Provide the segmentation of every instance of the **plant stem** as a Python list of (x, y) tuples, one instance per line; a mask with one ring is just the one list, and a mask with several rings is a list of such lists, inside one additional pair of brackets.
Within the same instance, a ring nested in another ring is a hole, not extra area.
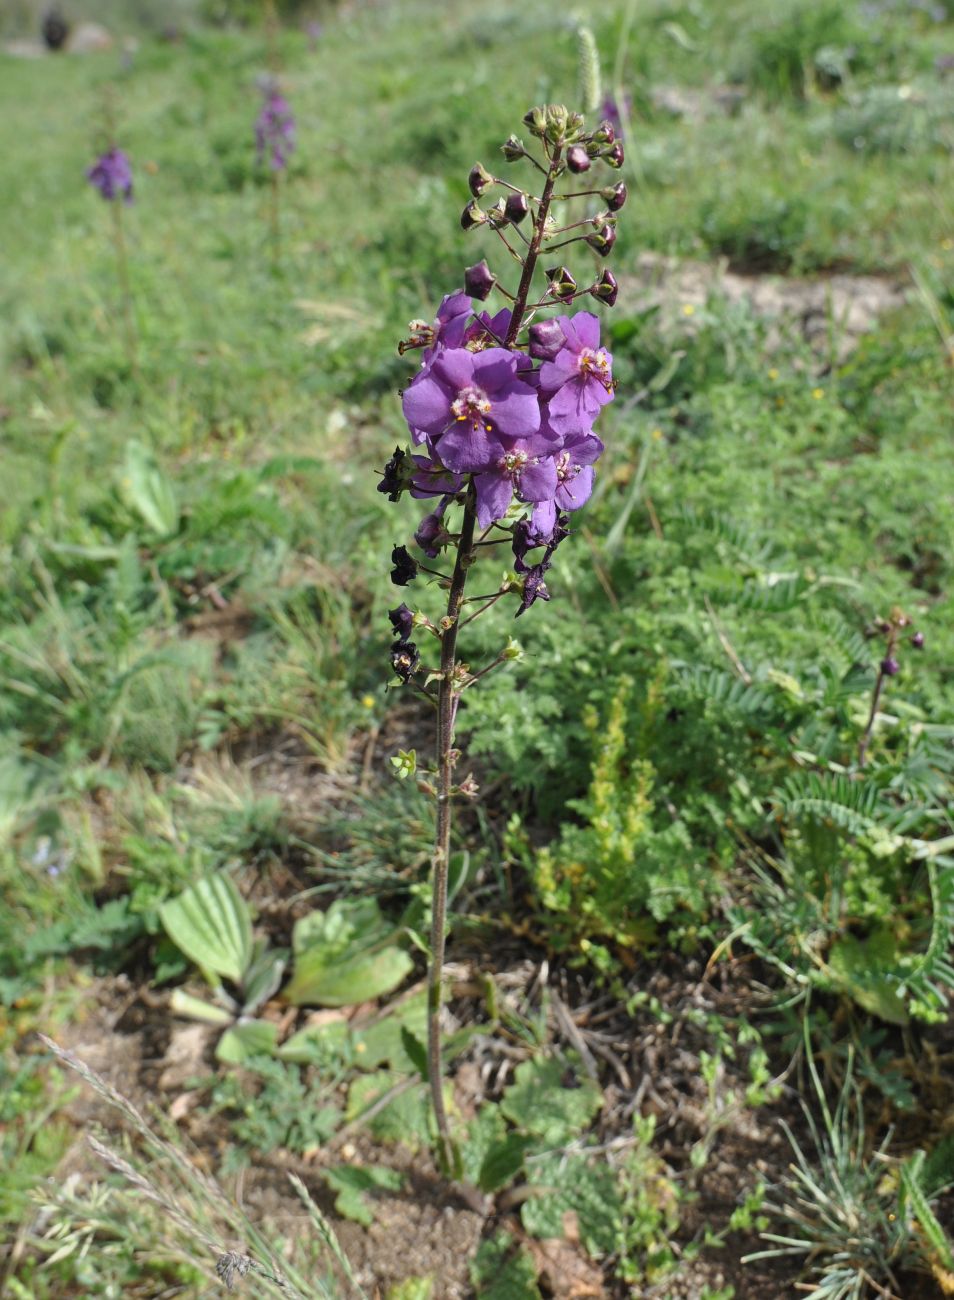
[(520, 330), (544, 233), (556, 178), (557, 167), (562, 150), (562, 145), (555, 145), (540, 201), (534, 226), (533, 235), (529, 246), (517, 292), (505, 344), (508, 349), (512, 346)]
[(473, 558), (472, 547), (476, 521), (475, 493), (471, 486), (466, 497), (456, 561), (448, 597), (447, 625), (442, 637), (437, 733), (438, 788), (435, 845), (432, 866), (432, 908), (431, 959), (428, 975), (428, 1075), (435, 1120), (437, 1127), (440, 1160), (445, 1170), (451, 1171), (453, 1151), (442, 1090), (441, 1039), (442, 977), (445, 947), (448, 875), (452, 813), (453, 741), (458, 693), (454, 680), (459, 619), (467, 573)]
[(133, 373), (137, 371), (137, 343), (132, 311), (132, 299), (128, 269), (128, 263), (122, 215), (122, 201), (117, 196), (110, 204), (113, 210), (114, 240), (121, 297), (127, 358)]

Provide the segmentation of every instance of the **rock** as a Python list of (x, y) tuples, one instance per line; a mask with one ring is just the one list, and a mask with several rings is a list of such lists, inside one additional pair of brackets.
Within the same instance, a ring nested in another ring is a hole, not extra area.
[(65, 47), (70, 53), (93, 53), (106, 51), (112, 49), (114, 45), (114, 38), (106, 28), (96, 23), (85, 22), (77, 25), (70, 35)]

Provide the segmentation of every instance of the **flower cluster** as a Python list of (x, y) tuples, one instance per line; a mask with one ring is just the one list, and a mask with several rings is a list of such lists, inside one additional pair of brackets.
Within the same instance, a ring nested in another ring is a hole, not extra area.
[(256, 155), (260, 166), (267, 160), (272, 171), (282, 171), (287, 165), (289, 156), (294, 150), (296, 138), (296, 124), (290, 105), (270, 79), (263, 87), (264, 102), (255, 123)]
[[(511, 540), (514, 564), (504, 588), (520, 595), (518, 615), (549, 594), (544, 579), (557, 546), (569, 534), (568, 519), (592, 495), (595, 465), (604, 448), (593, 424), (615, 392), (612, 353), (602, 344), (600, 320), (592, 310), (567, 310), (582, 295), (612, 307), (619, 291), (616, 279), (604, 265), (590, 284), (579, 285), (568, 266), (542, 266), (547, 284), (540, 295), (532, 290), (539, 257), (581, 241), (605, 259), (615, 244), (617, 215), (627, 200), (625, 183), (581, 182), (587, 187), (557, 194), (559, 180), (575, 185), (597, 162), (618, 170), (624, 151), (609, 120), (587, 132), (582, 116), (556, 104), (530, 110), (523, 122), (540, 143), (543, 164), (512, 134), (501, 148), (506, 163), (529, 160), (543, 178), (538, 195), (501, 179), (477, 162), (467, 178), (472, 197), (460, 219), (465, 231), (482, 227), (496, 234), (524, 269), (514, 294), (501, 287), (485, 259), (467, 268), (462, 289), (445, 296), (433, 321), (414, 320), (398, 351), (421, 350), (421, 367), (401, 394), (412, 445), (410, 450), (396, 448), (378, 488), (395, 502), (405, 492), (431, 503), (414, 536), (419, 549), (432, 561), (446, 549), (471, 547), (474, 527), (482, 545)], [(600, 206), (591, 216), (561, 225), (555, 211), (559, 202), (588, 196)], [(402, 547), (394, 549), (392, 581), (404, 586), (420, 568)], [(403, 634), (394, 648), (399, 676), (416, 654)], [(451, 505), (463, 505), (467, 526), (455, 534), (447, 520)], [(481, 306), (496, 287), (510, 303), (493, 314)], [(505, 195), (490, 205), (487, 196), (497, 186)], [(526, 250), (520, 254), (509, 238), (522, 240)]]
[(124, 151), (114, 146), (102, 154), (86, 173), (87, 178), (105, 200), (110, 201), (120, 197), (128, 204), (133, 200), (133, 185), (131, 165), (128, 157)]

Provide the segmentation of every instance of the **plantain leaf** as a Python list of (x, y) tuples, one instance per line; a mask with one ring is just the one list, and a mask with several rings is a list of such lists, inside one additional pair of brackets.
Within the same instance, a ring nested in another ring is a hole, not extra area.
[(237, 1023), (224, 1032), (218, 1042), (215, 1054), (218, 1060), (226, 1063), (243, 1065), (251, 1058), (274, 1055), (278, 1037), (278, 1026), (271, 1022), (252, 1020), (245, 1020)]
[(172, 481), (161, 468), (153, 453), (139, 442), (130, 440), (126, 448), (125, 472), (122, 484), (129, 503), (153, 531), (163, 537), (169, 536), (177, 531), (179, 523), (179, 510)]
[(286, 997), (294, 1005), (317, 1005), (333, 1007), (352, 1005), (387, 994), (399, 985), (414, 966), (407, 953), (397, 947), (388, 947), (374, 953), (358, 955), (344, 961), (330, 957), (325, 949), (317, 947), (306, 952), (296, 960), (295, 973), (285, 992)]
[(252, 954), (252, 929), (248, 907), (231, 878), (223, 873), (201, 879), (177, 897), (162, 904), (159, 910), (160, 919), (170, 939), (202, 970), (229, 979), (238, 985), (242, 984)]

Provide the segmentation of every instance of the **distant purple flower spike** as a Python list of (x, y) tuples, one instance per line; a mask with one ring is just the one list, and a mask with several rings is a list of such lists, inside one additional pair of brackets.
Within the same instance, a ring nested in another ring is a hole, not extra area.
[(133, 187), (131, 167), (129, 159), (124, 150), (114, 147), (101, 155), (93, 166), (87, 170), (86, 177), (107, 202), (121, 196), (128, 205), (133, 200)]
[(279, 171), (285, 168), (296, 143), (296, 127), (294, 115), (286, 99), (272, 85), (265, 88), (265, 99), (255, 124), (256, 151), (259, 165), (267, 160), (272, 171)]

